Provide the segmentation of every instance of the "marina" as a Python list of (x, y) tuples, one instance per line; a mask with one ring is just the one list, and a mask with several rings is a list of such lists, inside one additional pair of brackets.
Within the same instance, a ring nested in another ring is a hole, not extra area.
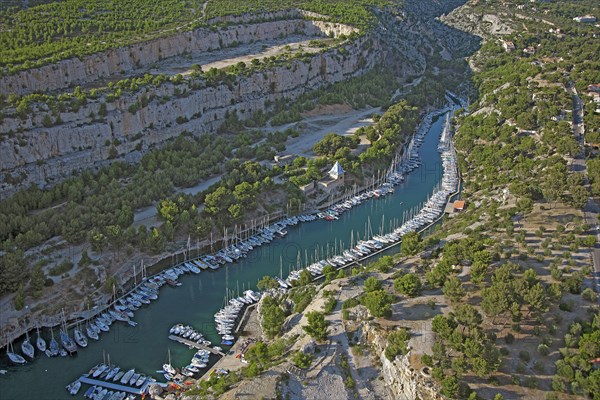
[[(356, 263), (396, 245), (407, 232), (424, 229), (439, 219), (449, 197), (459, 187), (452, 146), (438, 148), (438, 139), (444, 128), (443, 120), (430, 114), (406, 151), (406, 155), (391, 173), (390, 178), (396, 181), (362, 193), (341, 210), (332, 209), (324, 213), (336, 217), (331, 219), (312, 214), (286, 218), (244, 241), (237, 241), (221, 251), (179, 264), (158, 275), (150, 277), (134, 290), (116, 301), (113, 307), (89, 321), (84, 321), (79, 331), (99, 333), (99, 340), (92, 339), (75, 358), (38, 358), (30, 369), (32, 375), (44, 380), (46, 375), (56, 375), (62, 365), (74, 373), (89, 369), (101, 350), (128, 354), (137, 371), (151, 375), (161, 363), (161, 352), (139, 351), (143, 347), (167, 349), (168, 344), (153, 332), (164, 328), (168, 329), (178, 320), (192, 321), (196, 325), (201, 324), (208, 340), (213, 343), (220, 340), (223, 345), (232, 344), (242, 310), (257, 300), (258, 294), (249, 289), (264, 275), (277, 275), (282, 289), (289, 286), (301, 269), (306, 268), (317, 278), (324, 265), (330, 265), (340, 268)], [(179, 342), (189, 347), (220, 355), (224, 353), (201, 343), (175, 335), (169, 335), (168, 339)], [(173, 365), (180, 365), (190, 358), (191, 350), (182, 347), (174, 350)], [(24, 371), (10, 368), (11, 378), (26, 379)], [(380, 234), (372, 234), (370, 223), (379, 219), (383, 222), (373, 230)], [(142, 332), (131, 319), (134, 313), (139, 326), (153, 328)], [(12, 384), (8, 388), (11, 395), (17, 396), (20, 390)], [(38, 398), (56, 398), (58, 391), (54, 395), (40, 392)], [(437, 167), (432, 173), (423, 167), (424, 162)], [(190, 307), (171, 307), (182, 302), (187, 303)], [(225, 293), (227, 306), (219, 309)], [(160, 299), (150, 307), (144, 307), (157, 299), (160, 290)]]

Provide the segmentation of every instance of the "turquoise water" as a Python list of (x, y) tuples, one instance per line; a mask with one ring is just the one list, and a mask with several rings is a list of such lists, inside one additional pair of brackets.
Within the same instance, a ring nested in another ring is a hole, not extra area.
[[(0, 399), (61, 399), (70, 397), (64, 387), (102, 360), (104, 354), (110, 355), (110, 360), (124, 369), (134, 368), (138, 371), (164, 380), (156, 371), (161, 369), (170, 348), (173, 366), (180, 367), (187, 365), (195, 351), (168, 339), (169, 328), (176, 323), (190, 324), (216, 343), (219, 339), (214, 328), (213, 314), (223, 306), (226, 289), (232, 290), (254, 288), (258, 280), (265, 275), (279, 275), (281, 259), (284, 278), (296, 265), (298, 253), (303, 262), (307, 256), (311, 262), (315, 256), (315, 250), (321, 255), (340, 247), (348, 247), (352, 236), (364, 238), (369, 226), (373, 233), (378, 233), (383, 219), (386, 233), (392, 224), (400, 224), (404, 213), (425, 201), (441, 178), (441, 162), (436, 146), (443, 124), (443, 118), (437, 118), (433, 123), (420, 150), (422, 165), (408, 176), (403, 184), (396, 186), (395, 193), (380, 199), (371, 199), (345, 213), (336, 221), (318, 220), (289, 227), (287, 236), (253, 250), (247, 258), (215, 271), (204, 271), (198, 275), (187, 275), (180, 277), (181, 287), (173, 288), (166, 286), (161, 288), (159, 300), (137, 311), (134, 318), (139, 324), (136, 328), (119, 322), (113, 323), (110, 332), (102, 334), (98, 342), (91, 341), (87, 349), (80, 349), (76, 357), (56, 358), (49, 359), (45, 356), (38, 356), (35, 361), (21, 367), (7, 366), (5, 356), (0, 361), (0, 369), (8, 369), (8, 373), (0, 376)], [(77, 397), (82, 398), (85, 386)], [(15, 343), (15, 350), (21, 344)]]

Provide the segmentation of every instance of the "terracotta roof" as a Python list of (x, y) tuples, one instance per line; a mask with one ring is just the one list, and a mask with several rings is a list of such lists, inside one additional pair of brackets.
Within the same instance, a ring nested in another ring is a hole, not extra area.
[(465, 201), (461, 200), (458, 200), (454, 202), (454, 209), (456, 209), (460, 210), (464, 209), (465, 205)]

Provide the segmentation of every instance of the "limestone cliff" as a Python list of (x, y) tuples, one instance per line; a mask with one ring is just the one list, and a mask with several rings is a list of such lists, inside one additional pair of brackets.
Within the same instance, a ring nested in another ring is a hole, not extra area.
[(364, 323), (362, 328), (364, 340), (373, 347), (375, 353), (380, 355), (379, 357), (382, 364), (382, 375), (388, 390), (388, 398), (391, 400), (413, 400), (417, 399), (426, 400), (442, 400), (444, 397), (439, 394), (432, 381), (428, 376), (417, 370), (410, 364), (410, 353), (405, 356), (399, 355), (392, 361), (388, 360), (384, 353), (386, 344), (386, 339), (380, 330), (368, 323)]
[[(282, 98), (293, 99), (305, 92), (364, 73), (378, 63), (381, 52), (377, 40), (367, 36), (345, 45), (343, 53), (336, 49), (330, 49), (307, 59), (296, 59), (285, 65), (239, 77), (230, 85), (211, 86), (205, 85), (198, 89), (190, 89), (185, 80), (179, 85), (168, 83), (134, 94), (124, 94), (113, 103), (107, 103), (107, 116), (98, 118), (101, 99), (92, 100), (76, 112), (60, 113), (61, 124), (51, 127), (44, 127), (42, 122), (49, 110), (40, 109), (24, 121), (17, 118), (5, 118), (0, 127), (1, 132), (20, 132), (11, 136), (6, 136), (0, 143), (0, 191), (4, 197), (18, 188), (36, 184), (43, 186), (70, 176), (75, 171), (102, 166), (116, 158), (135, 163), (148, 149), (186, 131), (196, 134), (213, 133), (224, 120), (226, 116), (236, 112), (240, 119), (248, 118), (256, 111), (265, 109), (268, 104)], [(128, 111), (130, 105), (139, 103), (142, 95), (154, 99), (134, 113)], [(8, 175), (18, 177), (19, 183), (7, 182)]]
[[(250, 16), (232, 17), (209, 21), (209, 26), (185, 32), (178, 33), (136, 44), (105, 51), (80, 58), (75, 57), (51, 64), (0, 77), (0, 86), (3, 94), (14, 93), (19, 95), (63, 89), (77, 85), (87, 84), (119, 74), (134, 72), (143, 73), (148, 66), (161, 60), (193, 52), (203, 52), (288, 36), (294, 33), (300, 33), (310, 36), (319, 36), (349, 34), (357, 29), (347, 25), (305, 19), (301, 12), (294, 10)], [(219, 28), (213, 24), (218, 22), (231, 24)], [(258, 18), (264, 22), (251, 23)]]
[[(46, 104), (31, 105), (33, 110), (24, 120), (15, 116), (14, 110), (8, 110), (0, 125), (0, 199), (12, 195), (15, 191), (33, 184), (44, 187), (60, 181), (79, 171), (101, 167), (115, 160), (136, 162), (149, 150), (186, 131), (192, 134), (215, 133), (227, 116), (236, 113), (241, 120), (251, 117), (256, 111), (268, 111), (271, 104), (280, 99), (292, 100), (308, 91), (363, 74), (377, 64), (383, 62), (395, 68), (398, 76), (415, 77), (425, 72), (427, 55), (445, 49), (459, 49), (458, 42), (469, 42), (460, 37), (457, 30), (442, 27), (439, 21), (425, 21), (441, 14), (462, 1), (435, 2), (423, 9), (419, 2), (411, 0), (406, 10), (380, 10), (376, 12), (379, 23), (370, 33), (346, 43), (341, 48), (330, 48), (319, 53), (289, 61), (284, 65), (238, 77), (227, 85), (211, 86), (200, 78), (184, 79), (181, 84), (164, 83), (157, 87), (148, 86), (135, 93), (123, 92), (114, 102), (104, 98), (90, 99), (75, 112), (61, 112), (58, 121)], [(265, 40), (284, 38), (291, 35), (303, 34), (307, 37), (349, 35), (357, 30), (353, 27), (326, 21), (327, 17), (297, 10), (289, 10), (276, 13), (218, 18), (208, 22), (208, 26), (166, 36), (84, 57), (70, 59), (0, 78), (2, 93), (24, 94), (47, 90), (59, 92), (78, 84), (105, 86), (107, 80), (115, 81), (124, 76), (139, 76), (162, 60)], [(106, 104), (106, 113), (100, 111), (101, 104)]]

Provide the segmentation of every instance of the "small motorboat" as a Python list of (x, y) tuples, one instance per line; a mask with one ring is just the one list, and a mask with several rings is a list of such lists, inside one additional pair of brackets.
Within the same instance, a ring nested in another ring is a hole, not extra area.
[(67, 391), (73, 396), (77, 394), (79, 391), (81, 387), (81, 382), (78, 380), (66, 386)]

